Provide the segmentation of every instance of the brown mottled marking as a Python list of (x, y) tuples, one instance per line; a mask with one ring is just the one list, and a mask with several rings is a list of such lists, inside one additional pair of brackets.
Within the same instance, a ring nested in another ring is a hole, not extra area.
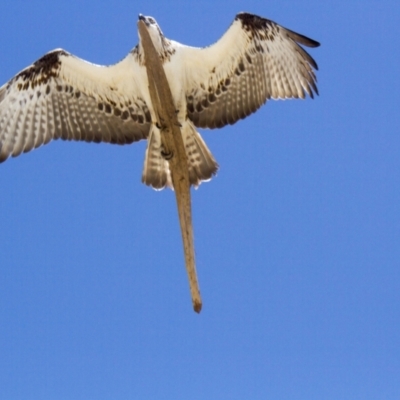
[(210, 93), (208, 96), (208, 98), (209, 102), (213, 103), (214, 102), (217, 100), (216, 95), (215, 97), (214, 93)]
[(46, 92), (47, 96), (50, 92), (50, 86), (48, 85), (47, 85), (45, 94)]
[(193, 103), (191, 102), (187, 104), (188, 111), (191, 113), (194, 113), (195, 110), (194, 109)]
[(267, 26), (271, 25), (271, 21), (255, 15), (247, 13), (241, 13), (236, 16), (236, 20), (240, 20), (242, 24), (242, 25), (244, 29), (249, 31), (260, 30), (267, 27)]
[(100, 111), (104, 111), (103, 110), (104, 107), (102, 103), (98, 103), (98, 108)]
[(126, 110), (122, 112), (121, 119), (123, 120), (127, 120), (129, 117), (129, 112)]
[(112, 110), (110, 104), (105, 104), (105, 112), (109, 114), (110, 114)]
[(118, 117), (121, 116), (122, 113), (120, 109), (118, 108), (114, 108), (114, 115)]
[(60, 60), (60, 56), (68, 56), (69, 54), (62, 50), (58, 50), (49, 53), (45, 55), (38, 60), (29, 67), (22, 71), (17, 75), (16, 75), (15, 79), (22, 79), (24, 82), (27, 81), (28, 85), (24, 85), (20, 90), (25, 90), (29, 88), (29, 82), (31, 83), (31, 87), (33, 88), (38, 85), (46, 84), (50, 79), (58, 76), (61, 63)]
[(146, 109), (145, 112), (145, 116), (146, 122), (151, 122), (151, 115), (148, 109)]

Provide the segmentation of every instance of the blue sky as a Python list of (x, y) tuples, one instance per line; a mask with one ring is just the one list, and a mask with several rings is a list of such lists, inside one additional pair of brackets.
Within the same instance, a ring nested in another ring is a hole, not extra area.
[(239, 10), (261, 15), (321, 42), (323, 46), (309, 51), (319, 64), (318, 83), (320, 94), (315, 100), (270, 102), (246, 120), (220, 130), (202, 132), (220, 167), (218, 176), (192, 193), (197, 268), (204, 305), (200, 316), (192, 312), (174, 196), (171, 191), (156, 192), (140, 184), (145, 142), (123, 147), (58, 141), (0, 165), (1, 210), (0, 255), (0, 399), (25, 399), (396, 399), (400, 398), (400, 185), (399, 40), (400, 3), (393, 1), (198, 1), (99, 1), (5, 1), (0, 17), (2, 26), (0, 76), (1, 84), (51, 49), (61, 47), (84, 59), (101, 64), (117, 63), (137, 42), (137, 14), (154, 15), (167, 37), (193, 46), (206, 46), (219, 39)]

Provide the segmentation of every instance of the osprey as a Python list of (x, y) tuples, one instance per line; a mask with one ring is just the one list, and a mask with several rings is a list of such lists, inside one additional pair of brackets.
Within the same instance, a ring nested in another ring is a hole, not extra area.
[[(121, 62), (111, 66), (100, 66), (85, 61), (61, 49), (53, 50), (20, 72), (0, 88), (0, 162), (5, 161), (10, 155), (14, 157), (47, 143), (53, 139), (74, 140), (127, 144), (143, 139), (148, 139), (142, 181), (156, 189), (172, 186), (168, 161), (163, 155), (160, 131), (150, 97), (141, 41)], [(239, 13), (225, 34), (213, 45), (203, 48), (190, 47), (166, 38), (154, 18), (139, 15), (139, 19), (145, 23), (162, 62), (172, 94), (187, 156), (190, 183), (195, 186), (212, 177), (218, 169), (218, 165), (196, 128), (219, 128), (236, 122), (254, 112), (269, 99), (305, 98), (307, 93), (313, 99), (313, 92), (318, 94), (315, 72), (318, 68), (313, 58), (300, 46), (317, 47), (320, 43), (283, 27), (270, 20), (247, 13)]]

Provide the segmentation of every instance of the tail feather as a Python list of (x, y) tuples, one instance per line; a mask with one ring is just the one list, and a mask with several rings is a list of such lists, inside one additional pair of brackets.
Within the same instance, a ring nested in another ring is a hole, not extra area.
[(218, 165), (209, 149), (200, 135), (193, 126), (189, 126), (189, 129), (183, 131), (183, 138), (188, 162), (190, 183), (196, 187), (203, 181), (207, 181), (211, 179), (213, 175), (215, 175), (218, 169)]
[[(203, 181), (210, 180), (216, 173), (218, 169), (218, 165), (204, 141), (194, 127), (189, 124), (182, 126), (182, 133), (188, 164), (190, 184), (196, 187)], [(162, 154), (162, 149), (161, 136), (160, 131), (153, 126), (149, 134), (148, 145), (146, 151), (144, 166), (142, 177), (142, 182), (158, 190), (160, 190), (167, 186), (173, 188), (168, 161), (163, 158)]]
[(161, 154), (162, 150), (162, 146), (160, 133), (158, 129), (152, 126), (149, 133), (147, 149), (146, 149), (144, 166), (142, 176), (142, 182), (147, 185), (152, 187), (157, 190), (160, 190), (167, 186), (172, 188), (172, 184), (168, 161), (163, 158)]

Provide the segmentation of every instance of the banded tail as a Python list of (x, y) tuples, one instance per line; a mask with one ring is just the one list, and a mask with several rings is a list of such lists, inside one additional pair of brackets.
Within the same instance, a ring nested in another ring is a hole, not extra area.
[[(191, 185), (196, 187), (203, 181), (210, 180), (216, 173), (218, 169), (218, 165), (207, 146), (200, 135), (190, 123), (185, 123), (181, 130), (184, 144), (186, 152), (189, 170), (189, 178)], [(161, 141), (161, 134), (159, 130), (156, 126), (152, 125), (149, 134), (142, 177), (142, 182), (158, 190), (168, 187), (173, 188), (169, 166), (169, 162), (162, 156), (163, 147)]]

